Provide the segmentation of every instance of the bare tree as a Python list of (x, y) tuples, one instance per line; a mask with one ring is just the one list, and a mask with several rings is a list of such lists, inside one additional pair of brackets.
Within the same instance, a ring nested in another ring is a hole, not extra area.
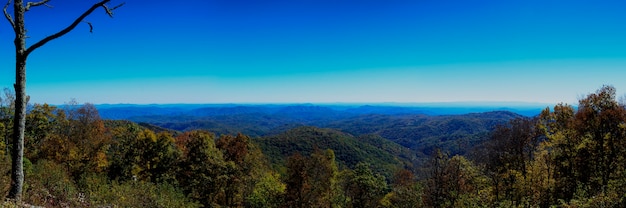
[[(51, 7), (47, 3), (51, 0), (43, 0), (36, 2), (27, 2), (25, 5), (23, 0), (16, 0), (13, 4), (13, 10), (14, 16), (13, 18), (7, 10), (12, 2), (8, 0), (3, 10), (6, 18), (13, 28), (15, 35), (14, 41), (16, 57), (16, 80), (14, 85), (15, 91), (15, 114), (14, 118), (11, 155), (12, 159), (11, 184), (9, 193), (7, 197), (12, 200), (21, 201), (22, 189), (24, 180), (23, 163), (24, 134), (25, 128), (25, 120), (27, 100), (26, 89), (26, 62), (28, 57), (33, 51), (49, 42), (70, 32), (80, 23), (96, 9), (102, 7), (109, 16), (113, 17), (113, 10), (123, 5), (123, 3), (117, 6), (111, 8), (106, 5), (111, 0), (102, 0), (93, 5), (68, 26), (58, 32), (48, 36), (28, 47), (26, 45), (26, 32), (24, 16), (27, 11), (34, 7), (43, 6)], [(91, 23), (87, 22), (91, 28)]]

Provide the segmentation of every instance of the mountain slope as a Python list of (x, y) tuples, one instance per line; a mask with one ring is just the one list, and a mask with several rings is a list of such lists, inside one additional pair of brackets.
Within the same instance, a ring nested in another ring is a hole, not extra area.
[[(292, 129), (307, 126), (315, 126), (319, 128), (328, 128), (347, 133), (352, 139), (367, 138), (376, 140), (368, 144), (378, 147), (385, 141), (410, 149), (412, 156), (402, 156), (406, 158), (416, 157), (422, 159), (431, 154), (436, 147), (453, 154), (466, 154), (468, 150), (488, 137), (489, 132), (498, 124), (504, 123), (521, 115), (506, 111), (500, 111), (454, 115), (442, 115), (438, 116), (419, 114), (426, 113), (418, 108), (363, 106), (354, 108), (348, 106), (343, 108), (311, 105), (248, 105), (244, 106), (230, 105), (221, 106), (201, 106), (197, 108), (188, 108), (184, 113), (178, 114), (170, 112), (175, 108), (183, 109), (178, 106), (170, 106), (157, 111), (163, 115), (142, 115), (128, 118), (134, 122), (145, 123), (164, 128), (179, 131), (186, 131), (200, 129), (211, 131), (218, 135), (243, 133), (254, 138), (268, 138), (293, 133)], [(313, 140), (321, 148), (326, 148), (322, 142), (330, 142), (322, 140)], [(139, 114), (148, 113), (142, 109)], [(122, 110), (130, 110), (127, 106)], [(301, 144), (292, 144), (296, 147)], [(308, 152), (312, 146), (308, 143), (309, 147)], [(149, 109), (155, 109), (151, 105)], [(406, 159), (414, 162), (416, 160)]]
[(439, 116), (413, 115), (383, 115), (377, 114), (361, 116), (333, 122), (324, 127), (336, 129), (355, 135), (375, 134), (401, 145), (420, 152), (424, 154), (429, 154), (435, 148), (440, 148), (449, 151), (453, 154), (464, 154), (468, 148), (484, 139), (491, 130), (498, 124), (504, 123), (513, 118), (521, 117), (521, 115), (505, 111), (496, 111), (498, 112), (477, 113), (461, 115)]
[[(378, 171), (382, 173), (393, 173), (395, 169), (411, 166), (413, 161), (409, 161), (416, 158), (413, 155), (412, 151), (378, 137), (364, 138), (360, 139), (351, 135), (338, 131), (330, 129), (324, 129), (306, 126), (307, 127), (298, 127), (277, 135), (254, 139), (273, 164), (284, 165), (284, 159), (296, 153), (304, 155), (310, 155), (316, 148), (323, 149), (332, 149), (335, 153), (337, 161), (340, 166), (352, 168), (359, 162), (368, 162)], [(379, 143), (378, 147), (371, 144), (373, 142)]]

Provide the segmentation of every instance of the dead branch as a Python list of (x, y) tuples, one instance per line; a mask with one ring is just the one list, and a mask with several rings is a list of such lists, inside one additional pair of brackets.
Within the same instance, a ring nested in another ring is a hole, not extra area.
[(93, 33), (93, 26), (91, 22), (85, 21), (83, 22), (86, 22), (89, 26), (90, 30), (88, 31), (91, 33)]
[(112, 11), (126, 4), (125, 3), (125, 2), (122, 3), (112, 8), (111, 11)]
[(106, 13), (111, 17), (113, 17), (113, 12), (112, 14), (111, 8), (110, 10), (106, 4), (103, 4), (102, 6), (105, 10)]
[(62, 30), (39, 41), (27, 48), (25, 55), (28, 56), (31, 52), (40, 47), (44, 45), (50, 41), (60, 37), (66, 34), (72, 30), (89, 15), (96, 9), (99, 7), (104, 7), (107, 13), (107, 14), (111, 15), (109, 9), (108, 10), (105, 4), (111, 1), (109, 0), (103, 0), (93, 5), (81, 15), (76, 19), (67, 27)]
[(41, 0), (43, 1), (35, 2), (28, 2), (25, 8), (25, 11), (29, 11), (31, 6), (34, 7), (44, 5), (51, 8), (53, 6), (51, 6), (45, 3), (49, 2), (49, 0)]
[(5, 5), (3, 10), (4, 12), (4, 14), (7, 20), (8, 20), (12, 27), (15, 32), (15, 30), (16, 29), (14, 21), (10, 14), (8, 13), (7, 9), (10, 5), (11, 4), (11, 0), (8, 0), (6, 5)]
[(108, 15), (112, 18), (113, 18), (113, 10), (114, 10), (124, 5), (126, 3), (124, 2), (112, 8), (110, 8), (105, 4), (101, 6), (105, 9), (105, 10)]

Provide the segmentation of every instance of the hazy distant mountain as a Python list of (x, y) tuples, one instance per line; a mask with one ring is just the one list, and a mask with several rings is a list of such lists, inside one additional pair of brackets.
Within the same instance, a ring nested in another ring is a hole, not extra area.
[(227, 116), (247, 114), (280, 115), (301, 121), (342, 118), (348, 116), (371, 114), (391, 115), (412, 114), (437, 115), (455, 115), (495, 111), (508, 111), (527, 116), (535, 116), (543, 109), (550, 105), (544, 104), (520, 103), (446, 103), (412, 104), (391, 103), (389, 104), (292, 104), (243, 105), (233, 104), (184, 104), (150, 105), (114, 104), (96, 105), (102, 117), (108, 119), (130, 119), (149, 116), (173, 116), (204, 117)]

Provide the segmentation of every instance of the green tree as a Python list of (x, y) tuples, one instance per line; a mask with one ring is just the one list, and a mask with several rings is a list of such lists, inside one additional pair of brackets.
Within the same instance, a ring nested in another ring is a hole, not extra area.
[(416, 180), (414, 175), (411, 171), (404, 169), (398, 171), (394, 174), (392, 186), (392, 191), (385, 196), (383, 200), (383, 204), (385, 207), (402, 208), (406, 208), (423, 207), (424, 205), (422, 201), (422, 186)]
[(205, 131), (191, 131), (179, 135), (176, 139), (176, 143), (182, 153), (179, 165), (179, 169), (177, 178), (180, 186), (182, 187), (189, 197), (200, 202), (207, 207), (219, 206), (218, 201), (219, 197), (224, 195), (225, 189), (229, 180), (228, 170), (233, 168), (234, 163), (225, 161), (223, 155), (222, 151), (216, 148), (215, 143), (214, 135)]
[(548, 108), (540, 115), (542, 127), (548, 138), (546, 146), (550, 146), (551, 158), (555, 171), (553, 172), (555, 181), (554, 198), (568, 201), (574, 198), (588, 198), (600, 195), (606, 195), (608, 190), (623, 192), (622, 188), (612, 189), (616, 187), (620, 187), (619, 182), (623, 176), (626, 151), (626, 140), (626, 129), (624, 125), (626, 121), (626, 109), (615, 100), (615, 89), (611, 86), (605, 86), (579, 101), (578, 109), (574, 111), (573, 107), (565, 105), (557, 105), (551, 113)]
[(626, 121), (626, 109), (618, 104), (616, 100), (616, 91), (614, 87), (610, 86), (605, 86), (596, 92), (579, 101), (578, 110), (575, 116), (575, 121), (574, 126), (581, 141), (580, 145), (584, 145), (584, 147), (579, 147), (582, 159), (587, 159), (584, 167), (581, 167), (581, 173), (590, 173), (589, 175), (585, 174), (581, 174), (580, 180), (584, 183), (589, 183), (589, 193), (605, 193), (610, 181), (616, 179), (618, 170), (624, 169), (624, 161), (620, 157), (624, 156), (626, 152), (625, 147), (626, 129), (623, 128)]
[(220, 201), (221, 204), (231, 207), (242, 206), (246, 194), (245, 189), (251, 179), (250, 175), (254, 168), (252, 166), (256, 163), (251, 163), (249, 156), (249, 138), (239, 133), (237, 136), (223, 135), (216, 143), (216, 147), (221, 150), (224, 156), (224, 160), (234, 163), (236, 165), (229, 169), (227, 185), (225, 189), (224, 197)]
[(287, 189), (285, 195), (285, 203), (287, 207), (333, 207), (336, 202), (338, 192), (337, 185), (337, 178), (338, 170), (335, 159), (334, 151), (330, 149), (323, 151), (316, 148), (310, 157), (304, 157), (297, 153), (290, 157), (287, 162), (287, 177), (286, 181)]
[(332, 207), (336, 202), (337, 180), (338, 168), (336, 162), (334, 150), (328, 149), (324, 151), (317, 149), (310, 155), (309, 170), (312, 177), (312, 181), (311, 183), (313, 187), (311, 194), (314, 201), (313, 206), (316, 207)]
[[(567, 203), (572, 202), (571, 206), (594, 206), (596, 199), (603, 203), (610, 199), (624, 204), (625, 196), (617, 197), (626, 191), (626, 185), (623, 180), (626, 160), (626, 125), (626, 108), (617, 102), (615, 96), (615, 89), (611, 86), (605, 86), (594, 93), (588, 95), (579, 101), (578, 109), (574, 110), (572, 106), (561, 104), (555, 106), (553, 112), (546, 108), (540, 115), (540, 127), (548, 139), (542, 143), (542, 154), (548, 157), (537, 157), (538, 163), (551, 166), (540, 170), (548, 171), (551, 176), (540, 178), (546, 178), (551, 180), (543, 180), (545, 184), (553, 184), (542, 189), (548, 194), (535, 194), (542, 196), (541, 205), (555, 204), (559, 201)], [(578, 204), (586, 201), (591, 203)]]
[(544, 109), (540, 115), (540, 127), (547, 139), (542, 145), (545, 151), (544, 155), (548, 155), (548, 158), (536, 158), (544, 160), (542, 161), (548, 165), (547, 170), (554, 170), (549, 172), (552, 176), (546, 176), (554, 180), (554, 187), (547, 187), (550, 192), (544, 199), (550, 201), (544, 201), (543, 204), (554, 204), (556, 199), (571, 199), (577, 187), (579, 179), (580, 172), (576, 171), (586, 163), (578, 160), (580, 156), (577, 148), (580, 141), (573, 128), (574, 118), (574, 107), (564, 104), (555, 105), (552, 113), (549, 108)]
[(438, 208), (443, 207), (446, 202), (447, 198), (451, 198), (445, 195), (448, 187), (448, 178), (446, 170), (448, 163), (448, 155), (441, 151), (442, 150), (437, 149), (429, 161), (428, 178), (426, 182), (426, 187), (424, 197), (425, 202), (428, 206)]
[(283, 196), (286, 190), (286, 186), (280, 179), (280, 175), (270, 170), (264, 172), (259, 181), (255, 184), (252, 192), (246, 200), (246, 206), (250, 207), (259, 208), (277, 208), (283, 205)]
[(138, 181), (142, 183), (151, 183), (169, 185), (175, 185), (177, 182), (177, 175), (178, 167), (181, 157), (181, 153), (177, 146), (175, 138), (169, 132), (161, 132), (156, 134), (151, 130), (143, 128), (135, 123), (119, 121), (109, 122), (106, 134), (111, 135), (112, 143), (107, 153), (107, 157), (110, 162), (108, 169), (108, 178), (125, 183), (130, 182)]
[(374, 174), (370, 168), (370, 166), (368, 163), (360, 162), (355, 166), (353, 178), (351, 178), (348, 187), (347, 195), (351, 200), (351, 207), (357, 208), (374, 207), (378, 207), (380, 204), (380, 202), (388, 191), (388, 186), (386, 182), (385, 177), (379, 174)]
[(168, 132), (162, 132), (157, 134), (147, 129), (140, 132), (131, 147), (132, 151), (125, 154), (134, 159), (131, 167), (131, 173), (140, 180), (155, 182), (160, 182), (175, 180), (174, 172), (177, 161), (179, 157), (179, 153), (174, 143), (174, 138)]
[(45, 157), (50, 154), (48, 147), (45, 146), (47, 142), (53, 134), (58, 134), (60, 124), (64, 122), (65, 118), (62, 112), (54, 106), (43, 104), (44, 105), (35, 104), (29, 112), (29, 113), (26, 117), (27, 123), (25, 137), (25, 156), (35, 163), (40, 157)]
[(499, 125), (492, 131), (490, 139), (486, 143), (481, 154), (484, 154), (485, 159), (479, 162), (484, 164), (486, 174), (489, 176), (493, 185), (493, 193), (497, 202), (501, 198), (512, 200), (519, 203), (524, 197), (528, 195), (526, 187), (520, 187), (520, 182), (526, 179), (528, 174), (527, 168), (534, 158), (534, 154), (537, 150), (541, 136), (540, 131), (536, 129), (537, 120), (529, 118), (517, 118), (512, 120), (506, 125)]
[(462, 156), (457, 155), (450, 158), (447, 154), (437, 150), (430, 161), (430, 172), (425, 184), (424, 197), (424, 202), (427, 207), (474, 207), (489, 204), (491, 198), (487, 193), (489, 192), (488, 179), (482, 175), (476, 166)]
[(285, 207), (292, 207), (296, 208), (311, 207), (312, 205), (310, 200), (308, 196), (311, 190), (310, 177), (309, 173), (307, 170), (308, 165), (306, 158), (299, 154), (300, 153), (296, 153), (289, 157), (286, 164), (287, 170), (287, 178), (285, 181), (286, 186), (285, 199)]
[(221, 136), (216, 143), (216, 147), (222, 151), (225, 161), (235, 164), (229, 171), (229, 175), (227, 185), (225, 189), (224, 197), (220, 201), (220, 205), (232, 207), (244, 206), (245, 199), (249, 197), (252, 193), (256, 184), (260, 181), (264, 174), (263, 172), (270, 171), (265, 158), (260, 149), (254, 144), (253, 144), (248, 136), (241, 134), (235, 135), (237, 136), (226, 135)]
[(142, 131), (140, 126), (134, 123), (128, 123), (123, 123), (107, 128), (107, 133), (112, 137), (112, 142), (107, 155), (110, 162), (108, 169), (108, 174), (109, 178), (122, 181), (133, 179), (133, 168), (138, 157), (137, 142), (137, 137)]
[(548, 207), (554, 204), (555, 200), (554, 191), (556, 186), (554, 161), (552, 155), (552, 147), (549, 141), (544, 141), (539, 144), (537, 151), (534, 153), (534, 157), (527, 169), (528, 175), (523, 182), (525, 187), (529, 189), (527, 192), (528, 206), (535, 207)]

